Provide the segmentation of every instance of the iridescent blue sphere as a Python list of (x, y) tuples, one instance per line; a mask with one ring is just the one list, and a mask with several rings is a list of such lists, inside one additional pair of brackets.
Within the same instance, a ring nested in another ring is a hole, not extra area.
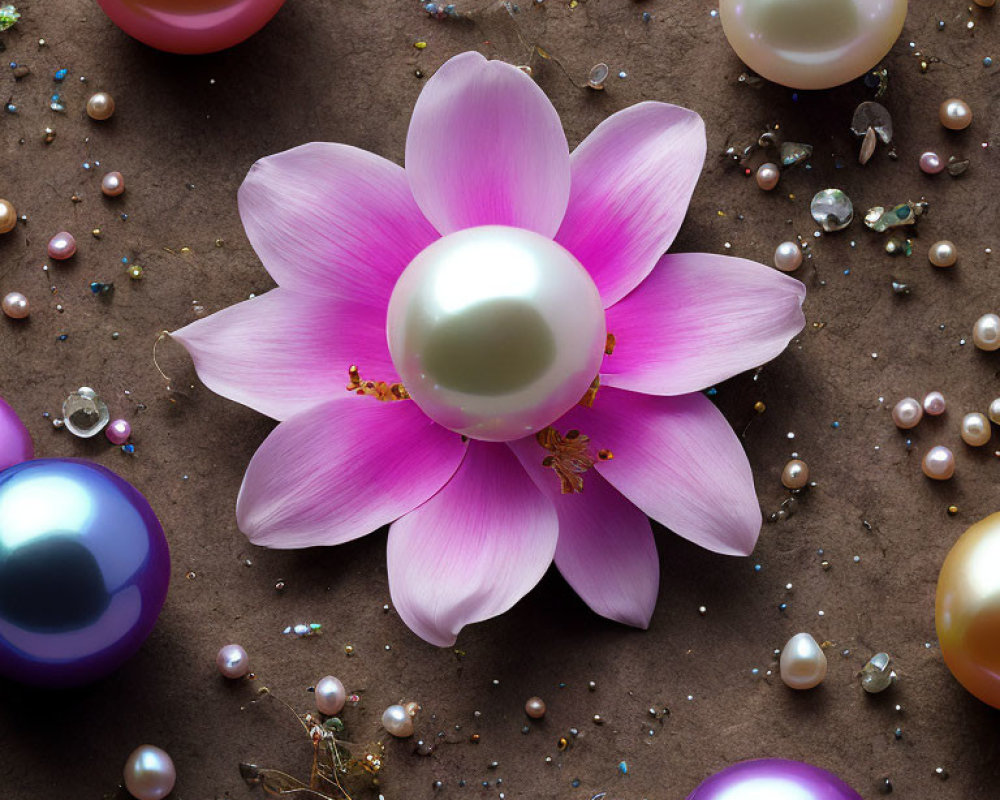
[(170, 570), (168, 546), (158, 519), (142, 494), (126, 481), (100, 465), (72, 459), (41, 459), (24, 462), (0, 471), (0, 676), (24, 683), (56, 688), (88, 683), (110, 674), (137, 650), (153, 628), (167, 594)]

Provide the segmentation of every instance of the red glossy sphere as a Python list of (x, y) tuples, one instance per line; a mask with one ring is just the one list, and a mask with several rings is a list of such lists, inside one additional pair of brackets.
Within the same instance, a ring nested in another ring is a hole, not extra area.
[(261, 29), (280, 9), (285, 0), (97, 0), (100, 6), (112, 21), (126, 33), (152, 47), (169, 52), (184, 54), (199, 54), (219, 51), (240, 43)]

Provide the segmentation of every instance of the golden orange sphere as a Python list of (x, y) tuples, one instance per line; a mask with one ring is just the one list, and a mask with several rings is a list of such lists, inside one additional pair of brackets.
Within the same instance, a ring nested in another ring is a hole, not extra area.
[(939, 575), (936, 599), (936, 628), (945, 663), (961, 684), (981, 701), (1000, 709), (1000, 512), (991, 515), (971, 526), (957, 541), (946, 558)]

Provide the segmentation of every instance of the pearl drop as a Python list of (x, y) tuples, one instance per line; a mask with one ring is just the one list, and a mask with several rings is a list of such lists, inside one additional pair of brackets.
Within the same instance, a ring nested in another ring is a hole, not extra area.
[(933, 244), (929, 250), (928, 257), (931, 264), (936, 267), (945, 268), (953, 266), (956, 262), (958, 257), (957, 248), (953, 242), (946, 240), (941, 240)]
[(948, 480), (954, 475), (955, 463), (953, 452), (948, 448), (940, 445), (931, 448), (925, 455), (922, 461), (922, 468), (925, 475), (930, 478), (937, 480)]
[(402, 705), (392, 705), (385, 710), (382, 716), (382, 725), (388, 733), (397, 738), (406, 738), (412, 735), (414, 731), (413, 719)]
[(103, 121), (109, 119), (113, 114), (115, 110), (115, 102), (112, 96), (105, 92), (97, 92), (88, 99), (86, 106), (86, 111), (89, 117), (97, 121)]
[(65, 260), (70, 258), (77, 252), (77, 245), (74, 235), (64, 231), (58, 233), (54, 236), (50, 240), (47, 246), (47, 251), (50, 258), (57, 260)]
[(110, 197), (116, 197), (121, 195), (125, 190), (124, 178), (119, 171), (110, 172), (103, 176), (101, 183), (101, 189), (104, 195)]
[(4, 314), (11, 319), (23, 319), (28, 317), (30, 312), (29, 302), (25, 295), (15, 291), (5, 295), (2, 301), (2, 309)]
[(789, 2), (785, 0), (720, 0), (719, 9), (724, 33), (736, 53), (750, 68), (769, 80), (797, 89), (824, 89), (842, 84), (862, 75), (873, 67), (886, 55), (901, 32), (907, 9), (907, 0), (827, 0), (819, 2)]
[(339, 714), (345, 706), (347, 694), (343, 683), (337, 678), (333, 676), (326, 676), (315, 685), (316, 708), (322, 715), (333, 716)]
[(127, 442), (131, 434), (131, 426), (129, 422), (123, 419), (116, 419), (109, 424), (105, 431), (107, 439), (112, 443), (118, 445), (122, 445)]
[(892, 410), (892, 417), (893, 421), (898, 428), (905, 430), (913, 428), (919, 423), (923, 415), (923, 409), (920, 403), (914, 398), (910, 397), (906, 397), (897, 402)]
[(782, 650), (779, 662), (781, 679), (790, 688), (798, 690), (810, 689), (820, 684), (826, 676), (828, 664), (825, 654), (814, 638), (809, 633), (799, 633), (792, 637)]
[(992, 432), (990, 423), (986, 416), (981, 413), (973, 412), (965, 415), (962, 420), (961, 425), (961, 436), (964, 442), (969, 445), (975, 447), (979, 447), (987, 444), (990, 440)]
[(973, 341), (976, 347), (985, 351), (994, 351), (1000, 348), (1000, 316), (994, 313), (987, 313), (980, 317), (973, 326)]
[(962, 130), (966, 128), (971, 124), (973, 115), (970, 106), (963, 100), (956, 98), (949, 98), (942, 102), (939, 109), (939, 117), (942, 125), (951, 130)]
[(233, 680), (241, 678), (248, 674), (250, 670), (248, 654), (243, 647), (237, 644), (230, 644), (221, 648), (217, 656), (216, 663), (220, 672), (225, 678)]
[(15, 226), (17, 221), (17, 217), (15, 208), (11, 202), (4, 199), (0, 199), (0, 234), (5, 234), (10, 232)]
[(992, 401), (989, 407), (988, 412), (989, 419), (994, 423), (1000, 425), (1000, 396)]
[(775, 267), (781, 271), (786, 272), (792, 272), (799, 268), (803, 259), (802, 251), (797, 243), (793, 241), (782, 242), (775, 250), (774, 259)]
[(809, 469), (807, 465), (804, 461), (798, 459), (794, 459), (787, 462), (783, 469), (781, 477), (782, 484), (789, 489), (800, 489), (806, 486), (809, 481)]
[(780, 177), (780, 171), (777, 165), (769, 162), (764, 164), (759, 167), (756, 173), (756, 182), (760, 189), (767, 191), (773, 190), (778, 184)]
[(475, 439), (497, 442), (518, 439), (544, 428), (578, 404), (600, 369), (607, 340), (604, 311), (598, 289), (586, 269), (561, 245), (532, 231), (502, 226), (481, 226), (443, 236), (419, 253), (399, 276), (388, 305), (386, 328), (391, 358), (408, 393), (424, 413), (440, 425)]
[(170, 794), (176, 784), (176, 770), (170, 755), (160, 748), (150, 745), (142, 745), (133, 751), (126, 762), (123, 772), (125, 787), (136, 800), (160, 800)]
[(926, 395), (923, 401), (923, 409), (929, 415), (934, 416), (938, 416), (942, 414), (946, 411), (946, 401), (942, 393), (938, 391), (932, 391)]
[(928, 151), (921, 154), (919, 161), (920, 170), (928, 174), (937, 174), (944, 170), (945, 166), (944, 162), (936, 152)]
[(544, 701), (540, 698), (536, 696), (528, 699), (525, 705), (525, 711), (528, 717), (535, 719), (541, 719), (545, 714), (547, 709)]

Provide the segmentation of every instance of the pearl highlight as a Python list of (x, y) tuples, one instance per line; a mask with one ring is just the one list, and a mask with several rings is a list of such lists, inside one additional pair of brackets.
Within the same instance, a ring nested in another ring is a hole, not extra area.
[(123, 772), (125, 787), (136, 800), (161, 800), (173, 791), (176, 781), (176, 768), (169, 754), (160, 748), (152, 745), (142, 745), (132, 752), (126, 762)]
[(826, 655), (813, 636), (808, 633), (799, 633), (792, 637), (782, 650), (779, 662), (781, 679), (790, 689), (805, 690), (813, 688), (821, 683), (826, 676), (828, 665)]

